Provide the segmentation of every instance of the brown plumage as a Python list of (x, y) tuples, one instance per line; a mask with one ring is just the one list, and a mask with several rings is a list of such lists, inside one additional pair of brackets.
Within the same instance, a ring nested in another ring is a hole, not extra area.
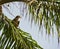
[(12, 22), (16, 28), (18, 27), (19, 23), (19, 21), (18, 21), (21, 17), (20, 16), (16, 16), (12, 21)]

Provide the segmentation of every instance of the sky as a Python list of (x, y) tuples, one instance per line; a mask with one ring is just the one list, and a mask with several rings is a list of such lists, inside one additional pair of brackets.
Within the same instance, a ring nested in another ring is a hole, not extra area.
[[(28, 8), (26, 8), (26, 4), (21, 2), (21, 3), (13, 3), (14, 4), (10, 3), (10, 5), (7, 10), (7, 8), (4, 8), (7, 7), (7, 6), (4, 7), (3, 5), (3, 12), (5, 15), (8, 16), (8, 18), (10, 18), (10, 19), (14, 19), (16, 15), (20, 15), (22, 17), (18, 28), (22, 29), (23, 31), (30, 33), (33, 39), (35, 39), (40, 46), (43, 47), (44, 49), (60, 49), (60, 42), (58, 46), (58, 42), (57, 39), (58, 37), (57, 37), (57, 31), (56, 31), (56, 28), (55, 25), (53, 26), (55, 31), (54, 31), (54, 36), (52, 35), (52, 33), (49, 36), (46, 34), (46, 30), (45, 30), (44, 26), (42, 26), (42, 29), (39, 31), (39, 28), (38, 28), (39, 26), (37, 24), (34, 24), (34, 20), (31, 26), (31, 22), (29, 21), (29, 17), (28, 16), (30, 15), (28, 14), (29, 12), (28, 12)], [(24, 4), (25, 6), (23, 6)], [(8, 9), (10, 9), (8, 10)], [(9, 12), (9, 11), (11, 11)], [(11, 14), (11, 13), (13, 13)], [(7, 5), (7, 4), (6, 4)], [(27, 14), (27, 15), (26, 15)], [(31, 16), (30, 17), (31, 17)], [(1, 34), (1, 33), (0, 34)]]

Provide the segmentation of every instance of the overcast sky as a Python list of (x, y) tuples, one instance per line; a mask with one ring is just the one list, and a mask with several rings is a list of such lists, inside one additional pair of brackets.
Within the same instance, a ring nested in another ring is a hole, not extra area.
[[(26, 17), (26, 16), (29, 16), (28, 11), (27, 9), (23, 10), (24, 8), (27, 8), (25, 6), (23, 7), (23, 5), (26, 5), (22, 3), (14, 3), (12, 4), (12, 3), (10, 3), (10, 7), (8, 7), (8, 9), (5, 8), (5, 7), (3, 7), (3, 12), (5, 15), (8, 16), (8, 18), (13, 19), (16, 15), (20, 15), (22, 17), (19, 25), (19, 28), (21, 28), (23, 30), (27, 32), (30, 33), (34, 40), (35, 39), (38, 42), (39, 45), (45, 49), (60, 49), (60, 44), (58, 45), (58, 41), (57, 41), (57, 32), (54, 24), (54, 29), (56, 30), (54, 31), (54, 36), (52, 36), (52, 34), (49, 36), (46, 34), (46, 30), (44, 29), (44, 25), (41, 30), (39, 32), (38, 25), (35, 25), (33, 22), (31, 27), (31, 22), (29, 21), (29, 17)], [(9, 10), (11, 11), (9, 12)], [(27, 15), (26, 15), (27, 12)], [(18, 6), (18, 5), (20, 5)], [(8, 10), (8, 9), (10, 9)], [(10, 13), (10, 12), (12, 12)], [(23, 12), (25, 12), (23, 13)], [(11, 14), (11, 13), (13, 13)], [(13, 15), (12, 15), (13, 14)]]

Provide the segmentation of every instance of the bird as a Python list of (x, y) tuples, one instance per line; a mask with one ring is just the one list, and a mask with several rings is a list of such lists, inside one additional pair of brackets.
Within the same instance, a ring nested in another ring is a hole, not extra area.
[(12, 20), (13, 25), (17, 28), (19, 24), (20, 20), (21, 17), (18, 15)]

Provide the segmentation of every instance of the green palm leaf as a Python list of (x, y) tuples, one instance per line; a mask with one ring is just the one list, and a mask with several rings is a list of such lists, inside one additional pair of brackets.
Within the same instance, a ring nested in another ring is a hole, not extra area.
[[(48, 34), (50, 34), (50, 30), (54, 24), (56, 25), (57, 29), (58, 33), (59, 32), (58, 35), (60, 34), (60, 30), (59, 30), (60, 28), (60, 10), (59, 12), (60, 8), (60, 2), (56, 1), (58, 0), (51, 1), (53, 0), (44, 0), (42, 1), (39, 0), (35, 1), (30, 4), (29, 5), (30, 8), (29, 9), (31, 13), (33, 18), (32, 19), (36, 21), (34, 22), (40, 26), (42, 25), (42, 22), (44, 22), (44, 25)], [(36, 18), (36, 19), (35, 20), (35, 18)], [(37, 22), (37, 20), (38, 20), (38, 21)], [(40, 22), (40, 23), (39, 24), (39, 22)], [(60, 36), (59, 35), (59, 37), (60, 37)]]
[[(21, 30), (22, 29), (15, 28), (15, 27), (10, 19), (9, 19), (5, 16), (4, 15), (5, 18), (3, 22), (5, 23), (1, 23), (5, 25), (0, 28), (4, 31), (2, 31), (2, 35), (0, 37), (0, 48), (2, 49), (6, 48), (4, 49), (11, 49), (9, 48), (14, 49), (37, 49), (35, 48), (40, 49), (42, 49), (37, 43), (35, 40), (33, 40), (30, 34)], [(2, 22), (2, 21), (1, 20), (1, 22)]]

